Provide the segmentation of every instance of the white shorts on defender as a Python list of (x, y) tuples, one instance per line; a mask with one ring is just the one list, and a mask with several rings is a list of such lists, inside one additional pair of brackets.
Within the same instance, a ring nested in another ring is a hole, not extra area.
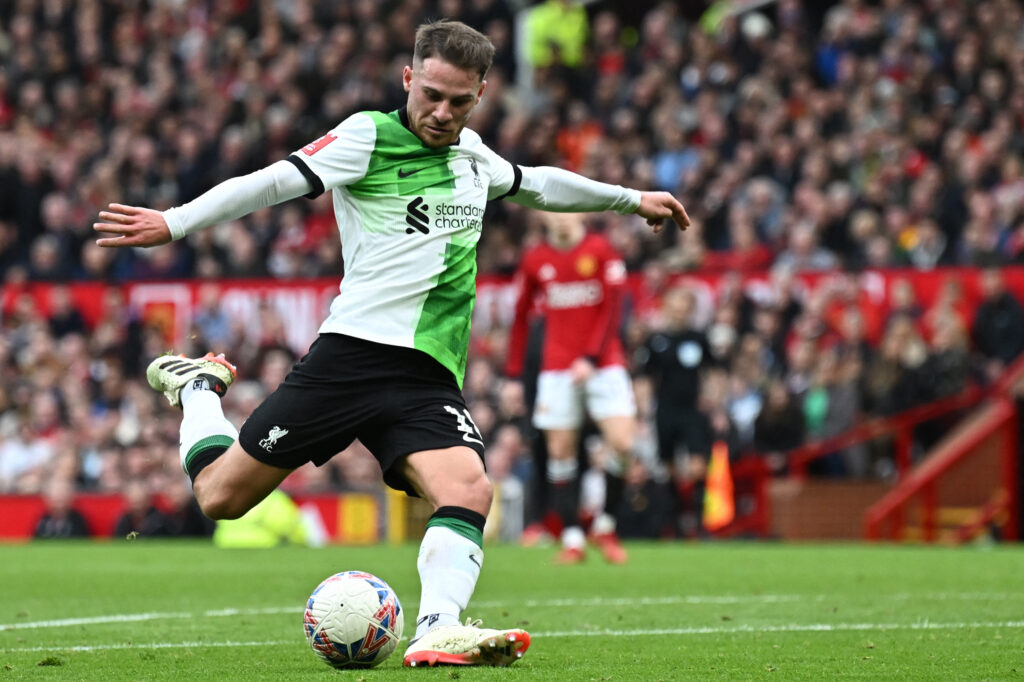
[(573, 384), (571, 370), (542, 371), (538, 377), (537, 396), (533, 417), (533, 425), (541, 430), (562, 429), (577, 429), (582, 426), (585, 413), (595, 420), (601, 420), (611, 417), (634, 417), (637, 412), (631, 379), (623, 366), (608, 366), (596, 369), (592, 376), (582, 385)]

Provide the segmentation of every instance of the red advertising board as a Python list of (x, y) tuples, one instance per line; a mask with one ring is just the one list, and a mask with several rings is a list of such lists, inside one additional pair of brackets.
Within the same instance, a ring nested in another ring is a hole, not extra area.
[[(76, 283), (69, 286), (72, 299), (90, 326), (103, 319), (111, 297), (122, 297), (133, 315), (164, 330), (169, 348), (182, 347), (203, 299), (214, 297), (231, 319), (243, 323), (251, 338), (262, 336), (263, 310), (272, 310), (281, 321), (289, 345), (300, 355), (309, 347), (339, 288), (337, 279), (288, 280), (261, 279), (249, 280), (145, 282), (108, 285), (97, 283)], [(957, 289), (961, 298), (958, 307), (970, 311), (979, 299), (979, 270), (968, 268), (947, 268), (930, 271), (901, 270), (867, 271), (856, 274), (833, 272), (799, 274), (793, 285), (804, 299), (826, 293), (858, 302), (871, 319), (886, 309), (897, 281), (909, 284), (921, 306), (928, 309), (945, 289)], [(726, 291), (740, 286), (754, 301), (770, 301), (774, 287), (771, 273), (706, 273), (698, 272), (673, 275), (672, 281), (688, 284), (697, 292), (699, 308), (710, 311)], [(478, 280), (478, 298), (474, 318), (475, 332), (510, 324), (517, 292), (510, 278), (483, 277)], [(30, 283), (17, 288), (6, 285), (0, 297), (0, 313), (10, 314), (25, 296), (43, 316), (49, 314), (55, 284)], [(626, 283), (636, 310), (642, 311), (655, 301), (657, 294), (641, 274), (632, 274)], [(1016, 266), (1003, 269), (1008, 289), (1024, 302), (1024, 267)]]

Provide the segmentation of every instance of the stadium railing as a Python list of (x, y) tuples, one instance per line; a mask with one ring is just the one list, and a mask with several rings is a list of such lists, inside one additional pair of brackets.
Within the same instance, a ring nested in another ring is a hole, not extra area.
[[(1019, 538), (1020, 516), (1018, 410), (1012, 396), (1015, 386), (1024, 379), (1024, 360), (1023, 356), (1006, 370), (1000, 380), (986, 388), (973, 385), (961, 394), (916, 407), (896, 415), (869, 419), (835, 437), (809, 442), (786, 453), (787, 475), (799, 480), (807, 479), (809, 466), (817, 460), (850, 447), (879, 439), (891, 439), (896, 478), (896, 487), (870, 509), (864, 520), (864, 538), (879, 539), (884, 536), (890, 539), (915, 536), (927, 541), (939, 539), (938, 527), (943, 515), (954, 517), (953, 507), (941, 508), (938, 480), (971, 457), (978, 447), (993, 439), (998, 441), (997, 483), (988, 496), (969, 509), (959, 508), (960, 524), (955, 533), (955, 541), (965, 541), (998, 519), (1006, 538)], [(746, 453), (731, 465), (736, 497), (736, 517), (731, 524), (714, 533), (718, 537), (752, 536), (769, 537), (774, 535), (770, 486), (775, 475), (762, 453)], [(912, 455), (915, 429), (927, 422), (942, 419), (954, 420), (962, 414), (967, 436), (955, 430), (945, 439), (914, 469)], [(918, 499), (922, 502), (920, 528), (910, 526), (907, 510)]]
[(928, 458), (898, 482), (897, 486), (868, 510), (864, 519), (864, 538), (871, 540), (916, 540), (959, 544), (977, 537), (988, 529), (998, 527), (1002, 538), (1011, 540), (1020, 539), (1020, 461), (1021, 457), (1020, 442), (1021, 415), (1018, 401), (1024, 376), (1024, 357), (1018, 359), (984, 395), (970, 415), (933, 449)]

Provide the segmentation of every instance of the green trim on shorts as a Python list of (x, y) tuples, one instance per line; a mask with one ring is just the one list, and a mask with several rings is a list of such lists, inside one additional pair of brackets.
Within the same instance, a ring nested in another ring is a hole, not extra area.
[(427, 522), (426, 527), (428, 529), (432, 527), (444, 527), (471, 541), (481, 548), (483, 542), (482, 531), (470, 523), (464, 520), (448, 517), (443, 517), (439, 518), (432, 518)]
[(214, 448), (223, 448), (222, 452), (227, 450), (236, 440), (228, 435), (219, 434), (210, 436), (201, 439), (191, 446), (184, 458), (183, 465), (183, 469), (192, 479), (194, 476), (190, 470), (190, 466), (200, 454)]

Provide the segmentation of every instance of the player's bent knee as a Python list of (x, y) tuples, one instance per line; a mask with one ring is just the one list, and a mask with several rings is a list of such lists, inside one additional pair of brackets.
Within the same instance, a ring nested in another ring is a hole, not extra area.
[(493, 485), (485, 473), (481, 472), (479, 474), (456, 485), (447, 490), (443, 497), (439, 496), (436, 506), (457, 506), (471, 509), (486, 516), (489, 511), (493, 498)]
[(472, 487), (472, 497), (482, 511), (485, 516), (490, 509), (491, 504), (493, 500), (493, 485), (489, 478), (483, 473), (474, 483)]

